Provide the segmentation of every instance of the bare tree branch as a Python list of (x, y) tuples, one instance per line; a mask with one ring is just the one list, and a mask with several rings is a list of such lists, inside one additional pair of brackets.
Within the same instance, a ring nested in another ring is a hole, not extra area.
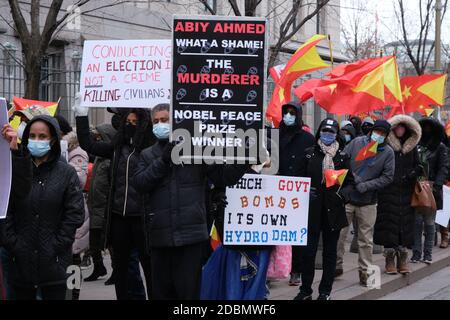
[(20, 38), (27, 42), (30, 37), (30, 34), (25, 20), (22, 14), (22, 12), (19, 5), (18, 0), (8, 0), (10, 7), (13, 19), (15, 23), (17, 31), (18, 31)]
[(240, 12), (238, 4), (237, 4), (236, 0), (228, 0), (229, 3), (232, 8), (233, 11), (236, 16), (241, 16), (241, 12)]

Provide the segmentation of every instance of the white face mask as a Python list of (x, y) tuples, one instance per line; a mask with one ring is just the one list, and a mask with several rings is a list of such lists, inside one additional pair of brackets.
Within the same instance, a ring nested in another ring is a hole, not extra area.
[(22, 121), (19, 126), (17, 130), (17, 134), (19, 139), (22, 140), (24, 131), (27, 125), (26, 123)]

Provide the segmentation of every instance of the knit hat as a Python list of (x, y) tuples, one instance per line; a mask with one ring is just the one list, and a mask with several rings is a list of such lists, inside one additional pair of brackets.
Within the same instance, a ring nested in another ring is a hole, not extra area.
[(379, 130), (383, 131), (387, 134), (389, 134), (391, 127), (390, 123), (388, 121), (384, 120), (380, 119), (382, 120), (377, 120), (374, 122), (374, 126), (373, 126), (372, 130)]

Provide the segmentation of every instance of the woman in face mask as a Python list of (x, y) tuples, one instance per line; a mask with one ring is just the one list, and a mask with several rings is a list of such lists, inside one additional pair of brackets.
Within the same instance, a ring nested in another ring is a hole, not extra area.
[(13, 257), (12, 279), (16, 298), (20, 300), (35, 300), (39, 289), (41, 297), (45, 300), (64, 300), (66, 293), (66, 271), (72, 260), (72, 246), (77, 228), (81, 226), (84, 216), (84, 205), (82, 192), (80, 188), (77, 174), (71, 166), (59, 160), (61, 151), (60, 147), (59, 126), (54, 118), (47, 116), (37, 116), (30, 121), (24, 130), (22, 142), (22, 147), (27, 148), (32, 157), (33, 169), (31, 191), (19, 202), (12, 203), (8, 210), (5, 234), (6, 246)]
[[(327, 187), (326, 170), (334, 170), (349, 169), (349, 157), (343, 153), (345, 144), (338, 135), (339, 127), (337, 122), (333, 119), (324, 119), (320, 125), (316, 137), (316, 144), (305, 151), (306, 155), (306, 167), (300, 176), (311, 177), (311, 187), (308, 226), (308, 243), (306, 247), (300, 247), (300, 259), (302, 283), (300, 291), (294, 300), (312, 300), (312, 284), (314, 279), (315, 259), (319, 238), (322, 233), (323, 245), (323, 273), (319, 288), (319, 295), (318, 300), (329, 300), (334, 280), (337, 254), (337, 244), (341, 229), (348, 225), (345, 210), (345, 203), (341, 191), (353, 183), (353, 175), (348, 171), (342, 186), (334, 184)], [(337, 181), (338, 177), (329, 176)]]
[(114, 252), (115, 268), (114, 266), (116, 295), (118, 300), (128, 300), (132, 298), (129, 294), (129, 286), (128, 267), (132, 250), (137, 248), (139, 251), (140, 261), (144, 271), (148, 298), (150, 298), (151, 282), (150, 256), (145, 252), (145, 237), (141, 219), (141, 196), (137, 191), (132, 180), (137, 168), (141, 151), (150, 146), (156, 141), (152, 128), (149, 111), (141, 108), (123, 109), (125, 111), (116, 111), (119, 117), (115, 116), (118, 127), (117, 133), (112, 142), (94, 141), (89, 133), (89, 121), (87, 115), (87, 108), (81, 107), (77, 95), (74, 108), (76, 119), (77, 135), (81, 148), (91, 154), (111, 160), (110, 188), (106, 213), (105, 248), (111, 245)]
[(386, 259), (385, 272), (388, 274), (406, 274), (410, 272), (407, 259), (408, 253), (407, 248), (413, 246), (414, 242), (414, 227), (415, 219), (414, 210), (411, 206), (411, 200), (418, 174), (420, 173), (417, 145), (421, 137), (421, 128), (418, 122), (412, 117), (405, 115), (396, 115), (387, 121), (392, 125), (392, 129), (386, 140), (388, 145), (394, 150), (395, 160), (395, 170), (393, 182), (378, 192), (377, 220), (376, 221), (374, 235), (374, 243), (384, 246)]

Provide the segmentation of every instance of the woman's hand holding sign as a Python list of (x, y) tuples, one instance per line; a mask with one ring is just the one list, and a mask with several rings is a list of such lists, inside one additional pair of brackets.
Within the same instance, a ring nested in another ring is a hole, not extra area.
[(12, 150), (18, 150), (17, 138), (17, 134), (16, 130), (13, 129), (10, 124), (5, 124), (2, 129), (2, 134), (5, 140), (9, 143), (11, 151)]

